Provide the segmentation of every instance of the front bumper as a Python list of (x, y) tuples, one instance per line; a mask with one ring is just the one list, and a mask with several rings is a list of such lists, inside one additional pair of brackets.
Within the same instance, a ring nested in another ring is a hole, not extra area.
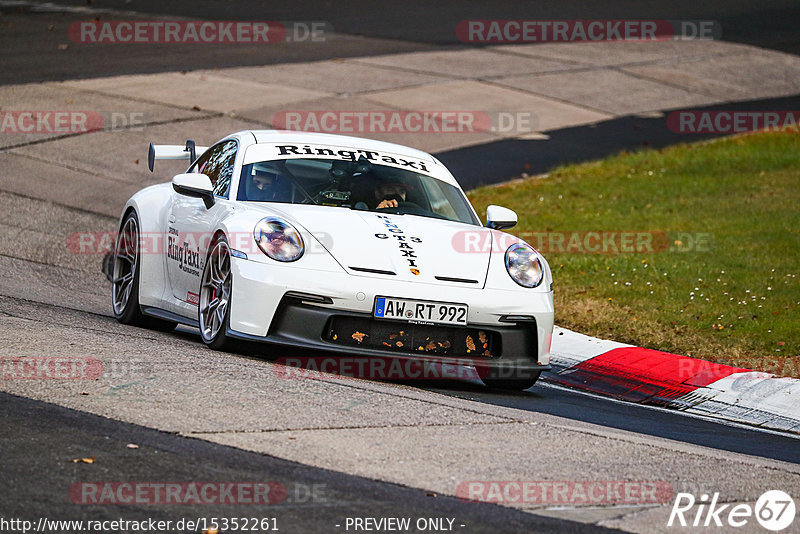
[[(491, 367), (494, 375), (498, 367), (535, 371), (549, 369), (549, 352), (553, 326), (552, 291), (515, 291), (442, 286), (368, 277), (354, 277), (345, 273), (297, 269), (284, 265), (273, 265), (234, 258), (232, 264), (234, 272), (229, 329), (228, 334), (232, 337), (292, 348), (319, 350), (340, 355), (424, 360), (457, 364)], [(417, 299), (467, 303), (469, 310), (466, 327), (414, 325), (401, 321), (373, 319), (373, 305), (377, 295)]]
[[(317, 350), (349, 357), (410, 359), (440, 364), (474, 367), (480, 377), (508, 372), (512, 377), (521, 372), (549, 370), (549, 365), (539, 363), (536, 357), (538, 344), (536, 323), (531, 321), (505, 325), (501, 328), (464, 328), (417, 326), (395, 321), (380, 321), (367, 314), (328, 309), (303, 302), (300, 298), (289, 296), (283, 299), (268, 334), (264, 336), (249, 335), (229, 328), (227, 334), (231, 337), (251, 341), (264, 342), (293, 349)], [(468, 337), (473, 340), (474, 351), (467, 342), (460, 346), (452, 340)], [(405, 332), (406, 345), (398, 346), (396, 341), (398, 332)], [(481, 344), (482, 334), (487, 343)], [(357, 329), (350, 328), (354, 324), (358, 325)]]

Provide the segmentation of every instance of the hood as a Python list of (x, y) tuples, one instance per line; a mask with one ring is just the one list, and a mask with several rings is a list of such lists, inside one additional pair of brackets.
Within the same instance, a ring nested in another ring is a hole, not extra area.
[[(492, 232), (484, 227), (419, 216), (386, 214), (340, 208), (293, 204), (269, 204), (269, 212), (283, 213), (290, 222), (297, 223), (314, 236), (346, 271), (354, 276), (374, 277), (386, 279), (405, 280), (462, 287), (484, 288), (491, 251)], [(465, 243), (473, 245), (465, 248)]]

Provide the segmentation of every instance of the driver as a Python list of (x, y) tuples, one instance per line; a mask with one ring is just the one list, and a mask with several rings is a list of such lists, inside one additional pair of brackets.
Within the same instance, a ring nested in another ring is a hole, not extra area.
[(285, 189), (281, 187), (280, 180), (276, 172), (271, 169), (254, 169), (251, 179), (251, 182), (248, 193), (248, 200), (258, 201), (287, 202)]
[(375, 200), (377, 203), (376, 209), (398, 207), (399, 202), (405, 202), (408, 189), (406, 185), (400, 182), (391, 181), (393, 182), (387, 182), (379, 183), (375, 189)]

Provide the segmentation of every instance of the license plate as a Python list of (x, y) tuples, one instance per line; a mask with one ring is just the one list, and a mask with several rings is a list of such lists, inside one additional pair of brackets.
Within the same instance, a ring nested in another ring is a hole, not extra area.
[(467, 325), (468, 306), (465, 304), (447, 303), (385, 297), (376, 297), (374, 317), (383, 319), (402, 320), (413, 322), (456, 325)]

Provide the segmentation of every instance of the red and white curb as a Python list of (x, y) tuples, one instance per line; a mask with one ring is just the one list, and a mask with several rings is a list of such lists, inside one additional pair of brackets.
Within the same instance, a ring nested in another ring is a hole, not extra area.
[(774, 375), (591, 337), (557, 327), (554, 332), (551, 353), (552, 372), (544, 379), (549, 382), (636, 403), (664, 406), (690, 413), (781, 431), (800, 432), (800, 380), (792, 378), (779, 378)]

